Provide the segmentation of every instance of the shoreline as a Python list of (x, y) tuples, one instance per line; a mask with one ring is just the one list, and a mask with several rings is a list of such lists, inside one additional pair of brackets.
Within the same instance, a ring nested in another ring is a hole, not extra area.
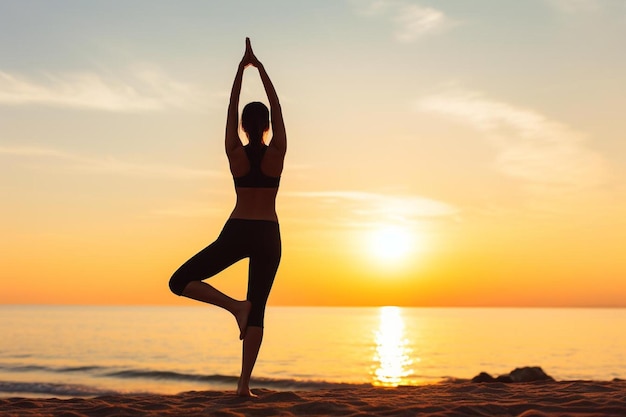
[(374, 415), (397, 416), (413, 415), (430, 416), (517, 416), (521, 417), (540, 416), (626, 416), (626, 381), (617, 379), (612, 381), (547, 381), (506, 383), (500, 382), (480, 383), (463, 380), (454, 380), (417, 386), (340, 388), (300, 391), (278, 391), (266, 389), (253, 389), (258, 398), (238, 398), (233, 391), (190, 391), (172, 395), (146, 394), (119, 394), (85, 398), (60, 399), (56, 398), (28, 398), (22, 397), (0, 398), (0, 414), (4, 416), (35, 417), (70, 416), (74, 417), (135, 416), (151, 417), (162, 416), (202, 416), (218, 413), (223, 416), (264, 416), (271, 415), (294, 416), (357, 416)]

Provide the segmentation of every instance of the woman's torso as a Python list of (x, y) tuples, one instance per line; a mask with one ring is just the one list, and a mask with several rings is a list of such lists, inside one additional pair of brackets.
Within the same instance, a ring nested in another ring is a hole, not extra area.
[(255, 150), (246, 145), (245, 149), (249, 166), (248, 172), (244, 175), (239, 177), (234, 177), (235, 187), (237, 198), (236, 204), (234, 209), (230, 216), (231, 219), (235, 219), (268, 220), (278, 222), (275, 205), (280, 177), (273, 177), (265, 174), (262, 168), (267, 149), (266, 145)]
[(235, 207), (231, 213), (230, 218), (258, 220), (266, 220), (278, 222), (278, 219), (275, 207), (275, 199), (279, 188), (253, 188), (235, 187), (237, 198)]

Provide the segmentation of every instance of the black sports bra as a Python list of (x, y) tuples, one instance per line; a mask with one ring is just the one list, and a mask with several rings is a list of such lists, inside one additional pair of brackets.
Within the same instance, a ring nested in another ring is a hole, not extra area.
[(265, 175), (261, 170), (261, 162), (268, 146), (263, 145), (262, 147), (253, 149), (250, 145), (244, 146), (250, 165), (250, 170), (246, 175), (239, 177), (234, 177), (234, 183), (236, 187), (251, 188), (278, 188), (280, 180), (280, 177), (273, 177)]

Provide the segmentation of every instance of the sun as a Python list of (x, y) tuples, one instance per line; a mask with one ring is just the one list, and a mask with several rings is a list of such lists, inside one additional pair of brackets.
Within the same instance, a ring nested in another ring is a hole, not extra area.
[(407, 257), (414, 248), (415, 242), (415, 238), (408, 228), (404, 228), (398, 225), (383, 225), (371, 231), (369, 243), (371, 254), (377, 259), (385, 261), (398, 261)]

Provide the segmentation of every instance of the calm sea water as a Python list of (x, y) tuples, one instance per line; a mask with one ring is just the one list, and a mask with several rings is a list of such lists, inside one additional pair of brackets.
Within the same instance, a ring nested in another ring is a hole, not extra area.
[[(436, 382), (449, 377), (470, 378), (482, 371), (495, 375), (506, 373), (519, 366), (542, 366), (546, 372), (558, 380), (626, 378), (626, 309), (582, 309), (374, 308), (269, 307), (267, 312), (264, 344), (255, 370), (253, 387), (276, 389), (311, 389), (349, 384), (402, 385)], [(0, 306), (0, 396), (87, 396), (123, 392), (175, 393), (188, 390), (233, 389), (239, 372), (241, 343), (235, 321), (228, 313), (213, 307), (108, 307), (56, 306)]]

